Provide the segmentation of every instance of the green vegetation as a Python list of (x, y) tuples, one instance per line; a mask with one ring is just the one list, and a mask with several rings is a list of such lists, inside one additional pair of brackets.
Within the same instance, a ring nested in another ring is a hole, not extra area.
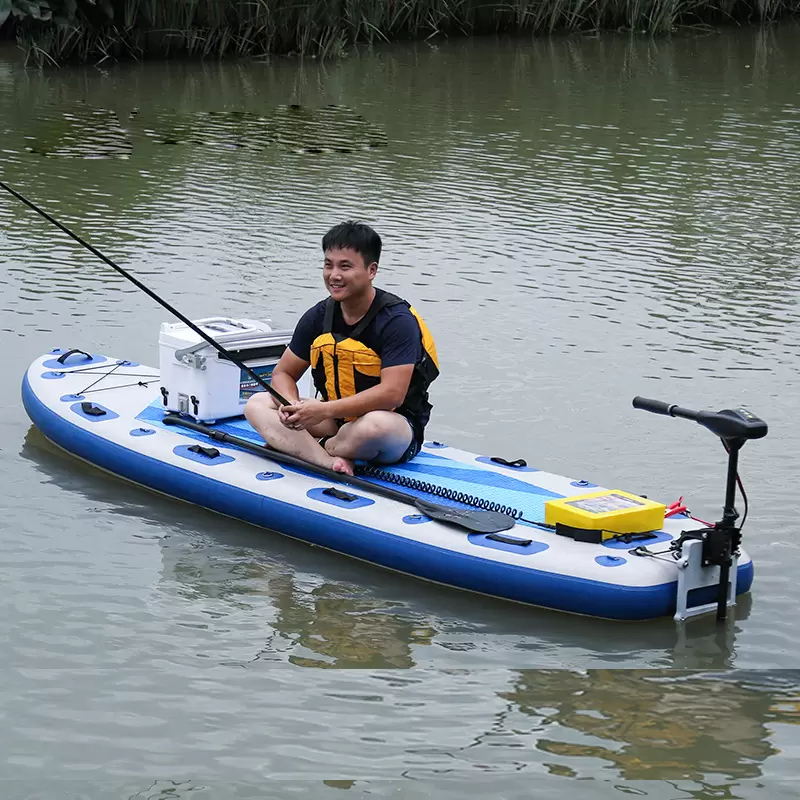
[(530, 32), (628, 30), (652, 34), (668, 32), (679, 26), (726, 22), (761, 22), (795, 14), (800, 10), (799, 0), (547, 0), (0, 0), (0, 37), (14, 36), (25, 50), (29, 61), (38, 65), (75, 61), (97, 63), (108, 59), (183, 56), (206, 57), (300, 54), (323, 57), (342, 54), (353, 43), (429, 37), (439, 34), (475, 34), (501, 32)]

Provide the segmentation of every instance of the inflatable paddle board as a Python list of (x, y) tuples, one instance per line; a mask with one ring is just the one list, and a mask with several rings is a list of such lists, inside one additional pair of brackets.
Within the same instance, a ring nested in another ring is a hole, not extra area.
[[(647, 535), (618, 534), (601, 540), (544, 524), (553, 500), (578, 507), (586, 496), (625, 497), (602, 487), (528, 466), (524, 461), (506, 462), (429, 440), (410, 463), (363, 472), (355, 484), (270, 452), (242, 415), (199, 426), (166, 409), (157, 369), (109, 356), (57, 348), (32, 362), (23, 379), (22, 398), (29, 417), (47, 438), (76, 457), (140, 485), (267, 529), (383, 567), (444, 585), (546, 608), (615, 620), (644, 620), (675, 614), (677, 605), (689, 609), (715, 602), (717, 587), (711, 583), (679, 596), (678, 575), (686, 566), (670, 547), (683, 533), (704, 527), (684, 514), (663, 516)], [(730, 581), (734, 595), (748, 592), (753, 581), (753, 562), (741, 549)]]

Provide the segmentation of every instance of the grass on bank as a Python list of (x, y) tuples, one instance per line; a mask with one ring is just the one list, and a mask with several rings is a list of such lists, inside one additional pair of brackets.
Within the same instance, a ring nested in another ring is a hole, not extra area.
[(14, 36), (26, 52), (28, 62), (39, 66), (67, 62), (97, 63), (110, 59), (186, 56), (193, 57), (256, 56), (270, 54), (297, 54), (325, 57), (340, 55), (353, 43), (426, 38), (439, 34), (479, 34), (510, 31), (540, 33), (623, 29), (652, 34), (665, 33), (678, 26), (703, 23), (767, 21), (799, 13), (800, 0), (504, 0), (95, 0), (0, 0), (0, 36)]

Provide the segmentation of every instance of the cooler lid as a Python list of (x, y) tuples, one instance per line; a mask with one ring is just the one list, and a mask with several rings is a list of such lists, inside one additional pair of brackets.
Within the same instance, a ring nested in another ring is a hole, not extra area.
[[(260, 320), (238, 319), (226, 317), (211, 317), (192, 321), (204, 332), (220, 344), (230, 346), (237, 344), (246, 344), (254, 340), (262, 339), (273, 330), (268, 323)], [(159, 344), (178, 348), (200, 343), (205, 340), (183, 322), (177, 323), (162, 323), (159, 336)]]

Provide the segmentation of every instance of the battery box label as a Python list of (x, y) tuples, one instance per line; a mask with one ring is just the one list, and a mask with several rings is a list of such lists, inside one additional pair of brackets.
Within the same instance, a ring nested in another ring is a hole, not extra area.
[(585, 498), (572, 501), (566, 501), (564, 505), (569, 505), (590, 513), (597, 514), (619, 511), (636, 507), (644, 506), (645, 503), (623, 495), (613, 493), (590, 498)]
[[(247, 399), (254, 394), (264, 390), (251, 375), (244, 370), (241, 370), (239, 395), (240, 399)], [(251, 366), (250, 369), (266, 382), (268, 382), (276, 364), (267, 364), (260, 366)]]

